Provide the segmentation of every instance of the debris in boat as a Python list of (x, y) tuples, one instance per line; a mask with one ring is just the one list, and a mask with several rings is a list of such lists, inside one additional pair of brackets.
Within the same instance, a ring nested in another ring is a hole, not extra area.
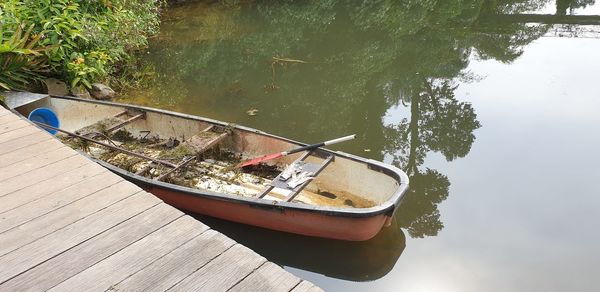
[[(137, 157), (76, 138), (62, 135), (61, 139), (73, 148), (82, 149), (90, 155), (130, 172), (152, 179), (163, 177), (165, 182), (176, 184), (181, 186), (247, 197), (251, 198), (262, 192), (282, 171), (277, 165), (261, 164), (251, 166), (241, 169), (236, 167), (242, 159), (242, 155), (219, 147), (213, 148), (205, 152), (201, 156), (178, 169)], [(149, 131), (141, 135), (134, 135), (125, 129), (120, 129), (117, 133), (98, 136), (98, 140), (111, 139), (122, 148), (149, 158), (160, 159), (178, 165), (187, 158), (198, 156), (193, 148), (181, 142), (176, 146), (169, 149), (166, 144), (175, 145), (174, 138), (160, 138), (156, 135), (149, 136)], [(292, 201), (300, 203), (312, 205), (360, 208), (373, 207), (375, 203), (360, 197), (338, 190), (331, 192), (316, 185), (317, 189), (306, 188)], [(303, 161), (285, 168), (288, 185), (293, 188), (312, 179), (314, 174), (302, 170)], [(273, 200), (274, 205), (286, 198), (288, 191), (281, 189), (272, 192), (264, 199)], [(111, 123), (110, 119), (105, 119), (97, 124), (86, 127), (88, 133), (98, 132), (109, 127)], [(160, 144), (160, 147), (149, 147), (154, 144)]]
[(288, 166), (281, 174), (280, 177), (283, 181), (286, 181), (294, 174), (301, 171), (301, 166), (306, 163), (301, 161), (296, 161)]
[(258, 114), (257, 113), (259, 110), (255, 108), (253, 108), (245, 112), (250, 116), (254, 116)]
[(289, 187), (293, 189), (302, 184), (314, 178), (314, 173), (306, 171), (301, 171), (297, 173), (293, 173), (291, 178), (288, 183), (287, 183)]

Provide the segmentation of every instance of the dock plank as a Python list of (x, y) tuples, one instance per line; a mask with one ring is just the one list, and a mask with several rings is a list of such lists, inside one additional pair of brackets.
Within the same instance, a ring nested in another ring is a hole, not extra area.
[(258, 256), (248, 248), (238, 244), (235, 245), (201, 268), (167, 291), (225, 291), (234, 286), (239, 281), (244, 278), (265, 262), (265, 258)]
[(0, 181), (2, 181), (10, 178), (30, 171), (59, 161), (78, 154), (65, 146), (40, 155), (35, 157), (32, 157), (21, 162), (17, 165), (10, 167), (4, 167), (0, 168)]
[(9, 141), (25, 136), (35, 133), (40, 131), (34, 127), (23, 127), (22, 129), (10, 131), (0, 134), (0, 143)]
[(96, 164), (87, 164), (65, 172), (61, 176), (48, 179), (3, 196), (0, 196), (0, 214), (22, 205), (49, 195), (53, 193), (75, 185), (87, 179), (102, 173), (106, 173), (109, 171)]
[(27, 146), (41, 142), (45, 140), (54, 139), (48, 133), (36, 132), (31, 134), (30, 134), (14, 139), (3, 142), (0, 142), (0, 154), (2, 154), (10, 152)]
[(181, 211), (163, 203), (161, 203), (100, 234), (38, 265), (0, 285), (0, 291), (20, 291), (28, 289), (39, 291), (47, 290), (112, 255), (113, 254), (184, 215)]
[(0, 123), (0, 134), (24, 128), (29, 126), (33, 126), (30, 123), (23, 120), (16, 120), (11, 122), (5, 123)]
[(65, 147), (63, 143), (57, 143), (51, 139), (39, 143), (27, 146), (11, 152), (0, 155), (0, 167), (6, 167), (12, 164), (34, 157), (38, 156), (50, 151), (60, 148)]
[(8, 267), (0, 272), (0, 283), (25, 271), (29, 268), (45, 261), (63, 252), (71, 246), (74, 246), (136, 215), (160, 203), (159, 199), (144, 192), (138, 192), (138, 193), (82, 219), (76, 222), (22, 247), (10, 253), (0, 257), (0, 266)]
[(48, 291), (105, 291), (111, 288), (112, 285), (119, 282), (134, 273), (142, 269), (164, 255), (175, 249), (195, 237), (208, 230), (207, 226), (188, 216), (184, 216), (163, 227), (155, 232), (118, 252), (110, 257), (100, 262), (63, 282)]
[(16, 115), (12, 114), (14, 115), (6, 115), (0, 116), (0, 124), (8, 123), (16, 120), (20, 120), (20, 118)]
[(54, 193), (39, 200), (36, 200), (9, 211), (5, 212), (0, 215), (0, 233), (31, 220), (44, 215), (52, 211), (60, 208), (110, 186), (116, 184), (123, 179), (114, 176), (112, 173), (107, 172), (100, 175), (92, 177), (77, 184), (58, 192)]
[(291, 290), (299, 284), (301, 280), (295, 276), (287, 272), (277, 265), (270, 262), (266, 262), (255, 271), (233, 287), (228, 291), (277, 291), (286, 292)]
[(61, 176), (65, 172), (82, 166), (90, 162), (88, 159), (81, 156), (73, 156), (64, 160), (39, 168), (27, 173), (16, 176), (7, 181), (0, 181), (0, 197), (11, 193), (32, 185), (38, 184), (40, 182), (54, 177)]
[(117, 291), (133, 291), (135, 290), (148, 292), (153, 291), (165, 291), (179, 282), (216, 257), (235, 244), (234, 241), (219, 233), (213, 230), (209, 230), (166, 255), (120, 283), (113, 286), (113, 289)]
[(123, 181), (110, 187), (97, 192), (73, 203), (6, 231), (0, 233), (0, 256), (12, 251), (35, 240), (83, 218), (123, 199), (132, 195), (140, 189), (128, 182)]
[(292, 290), (290, 291), (295, 292), (320, 292), (324, 291), (322, 289), (307, 281), (303, 280)]

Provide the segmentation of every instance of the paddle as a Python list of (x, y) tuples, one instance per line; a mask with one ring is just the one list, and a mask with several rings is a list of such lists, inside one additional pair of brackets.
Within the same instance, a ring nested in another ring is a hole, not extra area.
[(237, 167), (244, 167), (258, 164), (261, 162), (278, 158), (284, 156), (303, 151), (315, 149), (324, 146), (342, 142), (354, 139), (356, 135), (347, 136), (331, 140), (315, 144), (305, 146), (290, 150), (271, 154), (266, 155), (244, 162), (240, 163)]

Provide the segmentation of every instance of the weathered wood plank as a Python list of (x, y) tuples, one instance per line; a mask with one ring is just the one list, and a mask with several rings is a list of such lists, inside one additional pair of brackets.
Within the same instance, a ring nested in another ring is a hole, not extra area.
[(239, 280), (244, 278), (265, 262), (266, 259), (258, 255), (251, 250), (241, 245), (236, 244), (225, 252), (194, 273), (189, 276), (168, 291), (225, 291), (235, 285)]
[(86, 240), (91, 238), (148, 209), (162, 202), (155, 197), (147, 193), (141, 191), (136, 194), (97, 212), (61, 229), (16, 250), (4, 256), (0, 257), (0, 266), (4, 267), (0, 273), (0, 283), (5, 281), (53, 257)]
[(0, 143), (2, 143), (8, 141), (25, 136), (32, 134), (39, 131), (40, 130), (34, 127), (24, 127), (16, 130), (10, 131), (0, 134)]
[(0, 214), (24, 204), (62, 190), (99, 174), (109, 172), (106, 169), (94, 163), (90, 163), (63, 173), (61, 176), (45, 180), (38, 183), (24, 188), (4, 196), (0, 196)]
[(63, 147), (65, 147), (65, 145), (61, 143), (58, 143), (52, 139), (50, 139), (39, 143), (27, 146), (11, 152), (0, 155), (0, 167), (5, 167), (12, 164), (25, 160), (33, 156), (38, 156), (50, 151)]
[(184, 216), (120, 251), (49, 290), (50, 291), (105, 291), (111, 288), (112, 285), (121, 281), (130, 275), (142, 269), (164, 255), (177, 248), (208, 229), (208, 227), (196, 220), (188, 216)]
[(40, 155), (35, 157), (31, 157), (23, 161), (18, 164), (8, 167), (4, 167), (0, 168), (0, 181), (2, 181), (10, 178), (30, 171), (39, 168), (59, 161), (78, 154), (65, 146), (65, 147), (54, 150)]
[(35, 132), (35, 133), (0, 143), (0, 154), (8, 153), (15, 150), (50, 139), (54, 139), (47, 133), (39, 132)]
[(23, 224), (4, 232), (0, 233), (0, 256), (12, 251), (37, 239), (53, 232), (100, 210), (121, 200), (132, 195), (140, 189), (128, 182), (124, 181), (107, 188), (106, 188), (80, 200)]
[(12, 131), (13, 131), (29, 126), (31, 126), (31, 124), (21, 119), (6, 123), (1, 123), (0, 126), (0, 133), (6, 133)]
[(235, 242), (227, 237), (213, 230), (209, 230), (166, 255), (120, 283), (111, 287), (115, 290), (120, 291), (164, 291), (176, 284), (232, 246)]
[(44, 215), (94, 193), (117, 183), (123, 179), (111, 173), (107, 172), (100, 175), (92, 177), (82, 182), (38, 200), (33, 201), (19, 207), (3, 213), (0, 216), (0, 233), (31, 220)]
[(291, 290), (300, 283), (301, 279), (284, 270), (279, 266), (270, 262), (266, 262), (255, 271), (233, 287), (230, 291), (284, 291), (286, 292)]
[(64, 172), (77, 168), (85, 164), (89, 164), (91, 161), (81, 156), (73, 156), (63, 160), (37, 169), (27, 173), (16, 176), (7, 181), (0, 182), (0, 197), (11, 193), (32, 185), (34, 185), (44, 180), (63, 175)]
[(21, 119), (18, 116), (13, 114), (14, 115), (6, 115), (0, 116), (0, 124), (8, 123), (16, 120)]
[(41, 291), (49, 289), (95, 264), (171, 222), (184, 215), (182, 212), (164, 203), (159, 204), (102, 233), (36, 266), (0, 285), (0, 291), (15, 291), (32, 290)]
[(292, 290), (290, 291), (295, 292), (320, 292), (324, 291), (322, 289), (307, 281), (303, 280)]

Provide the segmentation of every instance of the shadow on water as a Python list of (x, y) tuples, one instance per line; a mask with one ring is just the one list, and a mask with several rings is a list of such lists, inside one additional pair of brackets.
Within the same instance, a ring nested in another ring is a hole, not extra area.
[[(412, 237), (436, 236), (443, 227), (438, 207), (449, 195), (450, 181), (446, 175), (423, 165), (428, 154), (437, 153), (449, 161), (467, 156), (476, 138), (474, 133), (481, 125), (472, 106), (454, 93), (461, 83), (476, 82), (481, 78), (467, 70), (472, 58), (510, 63), (522, 54), (525, 46), (547, 33), (553, 27), (549, 23), (588, 21), (600, 23), (600, 19), (567, 14), (594, 1), (482, 1), (365, 1), (358, 5), (355, 1), (326, 0), (322, 1), (284, 1), (276, 4), (270, 1), (228, 1), (190, 4), (171, 8), (165, 13), (161, 33), (150, 45), (145, 74), (152, 80), (148, 89), (128, 93), (123, 101), (157, 106), (242, 124), (309, 143), (356, 132), (358, 139), (337, 149), (393, 164), (405, 170), (411, 178), (411, 187), (398, 211), (394, 225), (385, 229), (374, 239), (364, 242), (340, 242), (281, 233), (202, 217), (203, 221), (279, 264), (304, 269), (332, 277), (357, 281), (373, 280), (382, 277), (393, 267), (405, 248), (404, 230)], [(553, 4), (557, 5), (555, 15), (540, 16), (530, 13)], [(250, 116), (245, 113), (250, 110), (258, 114)]]
[(303, 236), (264, 229), (226, 221), (204, 216), (195, 216), (202, 222), (227, 235), (241, 244), (250, 248), (270, 260), (284, 266), (289, 266), (325, 275), (329, 277), (354, 281), (371, 281), (383, 277), (393, 268), (405, 247), (405, 236), (402, 230), (395, 223), (370, 240), (363, 242), (350, 242)]

